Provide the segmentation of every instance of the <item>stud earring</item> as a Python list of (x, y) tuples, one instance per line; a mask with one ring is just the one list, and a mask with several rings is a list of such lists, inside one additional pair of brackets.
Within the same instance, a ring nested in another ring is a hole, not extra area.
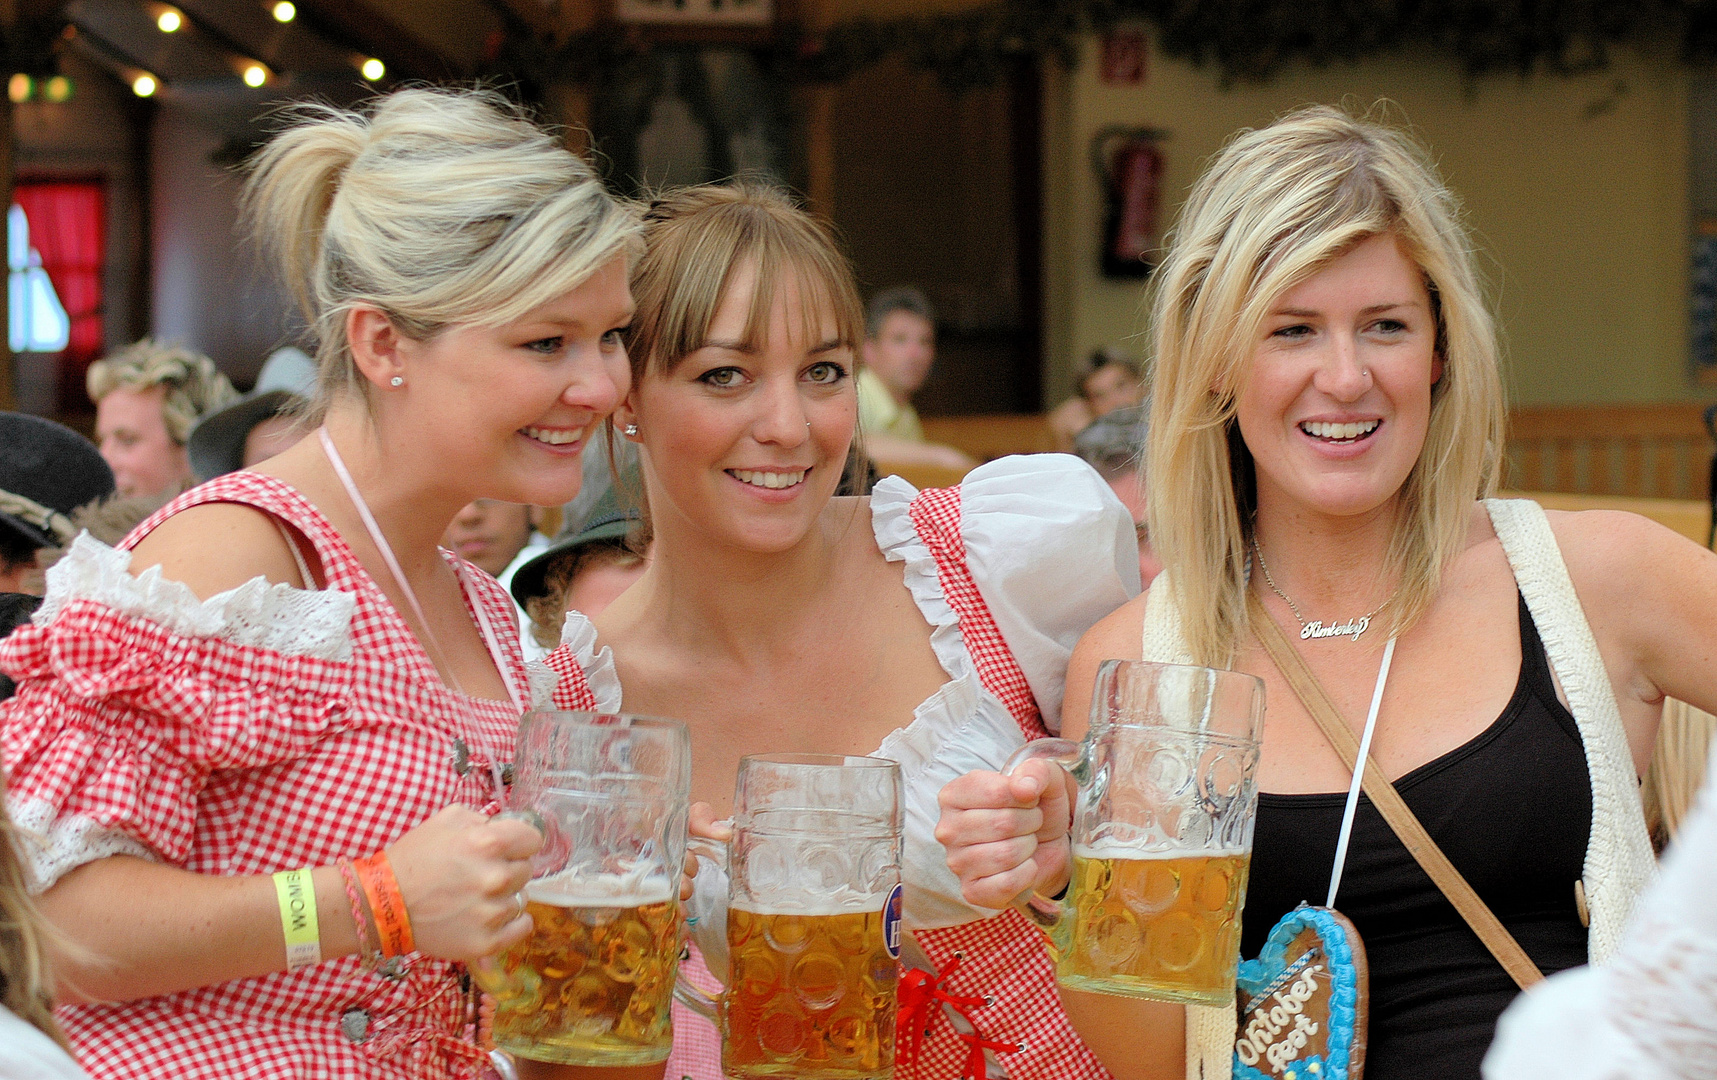
[(623, 430), (623, 434), (629, 437), (635, 437), (639, 432), (638, 426), (634, 423), (629, 423), (624, 426)]
[(395, 388), (398, 388), (404, 385), (405, 379), (401, 376), (396, 375), (390, 379), (390, 385)]

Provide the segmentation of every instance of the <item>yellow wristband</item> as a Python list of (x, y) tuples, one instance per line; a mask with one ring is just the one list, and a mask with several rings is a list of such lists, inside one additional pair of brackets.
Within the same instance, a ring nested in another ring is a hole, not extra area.
[(273, 875), (285, 940), (288, 973), (294, 973), (320, 963), (322, 959), (320, 946), (318, 916), (311, 867), (298, 870), (279, 872)]

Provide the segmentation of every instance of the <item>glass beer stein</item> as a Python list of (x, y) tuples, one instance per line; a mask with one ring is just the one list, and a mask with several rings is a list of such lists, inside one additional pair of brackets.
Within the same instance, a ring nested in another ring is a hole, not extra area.
[(1080, 785), (1071, 833), (1072, 877), (1064, 901), (1054, 901), (1030, 892), (1015, 905), (1049, 933), (1059, 983), (1068, 988), (1187, 1004), (1228, 1005), (1233, 999), (1243, 905), (1257, 804), (1256, 772), (1264, 711), (1262, 680), (1247, 674), (1199, 667), (1116, 660), (1104, 662), (1096, 683), (1091, 728), (1082, 744), (1056, 738), (1031, 742), (1012, 757), (1007, 771), (1034, 757), (1058, 761)]
[(893, 1075), (901, 923), (902, 783), (898, 764), (880, 758), (777, 754), (742, 758), (737, 779), (732, 839), (725, 849), (694, 839), (694, 851), (728, 868), (728, 908), (724, 928), (700, 920), (694, 931), (702, 940), (726, 930), (724, 940), (708, 942), (705, 955), (728, 958), (729, 983), (718, 1003), (683, 981), (677, 991), (680, 1000), (721, 1026), (723, 1075), (738, 1080), (791, 1077), (807, 1080), (886, 1080)]
[(690, 742), (685, 725), (669, 720), (575, 712), (540, 711), (528, 714), (520, 721), (512, 805), (544, 830), (545, 840), (523, 894), (535, 927), (528, 938), (475, 968), (479, 984), (495, 998), (494, 1039), (499, 1050), (534, 1060), (590, 1066), (640, 1065), (665, 1061), (671, 1050), (670, 1006), (681, 948), (677, 907), (690, 788)]

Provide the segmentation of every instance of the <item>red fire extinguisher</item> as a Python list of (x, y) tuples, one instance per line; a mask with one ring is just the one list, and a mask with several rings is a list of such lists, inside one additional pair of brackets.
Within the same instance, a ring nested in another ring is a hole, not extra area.
[(1147, 128), (1114, 127), (1101, 130), (1093, 140), (1093, 160), (1106, 190), (1106, 209), (1101, 261), (1103, 274), (1110, 277), (1135, 278), (1147, 276), (1153, 268), (1152, 258), (1159, 242), (1160, 191), (1165, 161), (1160, 145), (1167, 133)]

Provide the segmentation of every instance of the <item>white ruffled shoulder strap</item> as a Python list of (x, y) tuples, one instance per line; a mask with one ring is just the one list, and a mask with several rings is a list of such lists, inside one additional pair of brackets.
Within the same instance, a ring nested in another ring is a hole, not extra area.
[(1484, 504), (1509, 560), (1521, 592), (1539, 632), (1552, 667), (1566, 695), (1582, 739), (1592, 788), (1592, 822), (1582, 878), (1590, 912), (1589, 958), (1594, 964), (1606, 961), (1619, 943), (1635, 898), (1655, 873), (1656, 863), (1643, 816), (1638, 780), (1611, 682), (1543, 508), (1528, 499), (1490, 500)]

